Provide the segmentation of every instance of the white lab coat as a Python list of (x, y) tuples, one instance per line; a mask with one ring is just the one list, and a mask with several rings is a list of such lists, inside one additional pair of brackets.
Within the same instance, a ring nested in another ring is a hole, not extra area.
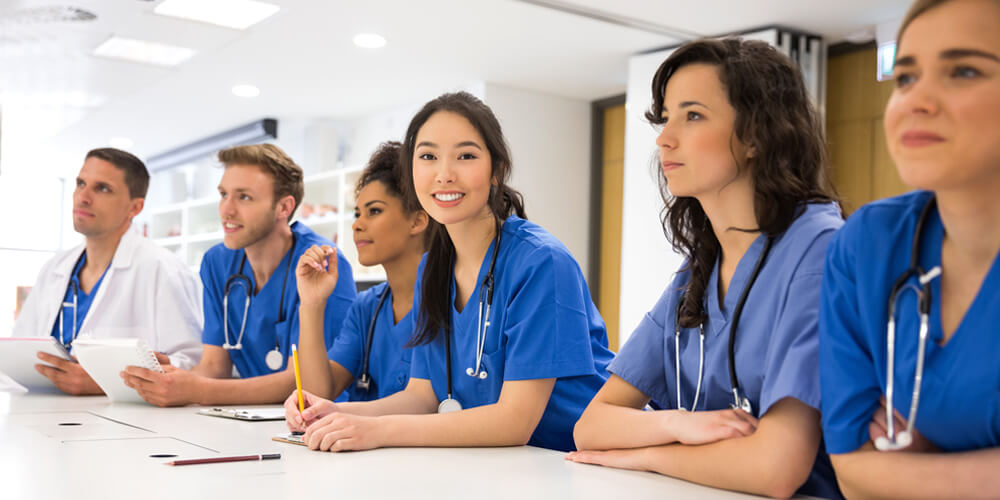
[[(203, 327), (201, 283), (199, 279), (173, 254), (130, 229), (124, 234), (78, 333), (96, 338), (141, 338), (152, 348), (169, 356), (173, 365), (187, 370), (197, 364), (202, 352), (201, 338)], [(13, 332), (15, 337), (41, 337), (50, 335), (61, 307), (73, 269), (86, 246), (80, 246), (58, 254), (43, 267), (33, 288), (23, 306)]]

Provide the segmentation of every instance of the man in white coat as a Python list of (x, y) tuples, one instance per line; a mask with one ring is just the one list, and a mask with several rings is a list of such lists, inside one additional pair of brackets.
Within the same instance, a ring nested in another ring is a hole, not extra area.
[[(14, 336), (31, 337), (51, 335), (68, 347), (81, 333), (94, 338), (138, 337), (157, 352), (160, 362), (186, 368), (194, 366), (200, 358), (202, 323), (200, 281), (176, 256), (130, 229), (133, 218), (142, 211), (149, 182), (149, 174), (144, 164), (129, 153), (111, 147), (89, 151), (77, 177), (73, 200), (73, 228), (85, 237), (85, 244), (58, 254), (43, 267), (14, 327)], [(72, 395), (103, 394), (102, 390), (80, 365), (39, 352), (38, 358), (48, 364), (37, 364), (35, 368), (64, 392)]]

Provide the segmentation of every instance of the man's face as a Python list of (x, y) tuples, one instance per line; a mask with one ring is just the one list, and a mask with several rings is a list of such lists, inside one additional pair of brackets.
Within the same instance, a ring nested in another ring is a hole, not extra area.
[(73, 224), (76, 231), (86, 237), (97, 237), (112, 233), (126, 227), (134, 216), (142, 210), (144, 199), (140, 198), (132, 199), (125, 181), (125, 173), (107, 161), (94, 157), (86, 159), (76, 179), (76, 186), (73, 196)]
[(226, 167), (218, 188), (220, 194), (219, 213), (224, 233), (224, 243), (227, 248), (234, 249), (246, 248), (263, 239), (273, 231), (278, 221), (277, 207), (274, 198), (274, 182), (272, 177), (257, 166), (234, 164)]

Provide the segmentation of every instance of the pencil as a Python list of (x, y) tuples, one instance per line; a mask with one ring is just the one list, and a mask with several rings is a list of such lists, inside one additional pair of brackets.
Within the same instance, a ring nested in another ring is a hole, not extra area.
[(175, 466), (214, 463), (248, 461), (257, 461), (275, 459), (281, 459), (281, 453), (274, 454), (263, 454), (239, 456), (220, 457), (197, 459), (177, 460), (165, 463), (166, 465)]
[(298, 404), (300, 413), (305, 410), (302, 390), (302, 386), (296, 344), (292, 344), (291, 348), (292, 348), (293, 361), (298, 400)]

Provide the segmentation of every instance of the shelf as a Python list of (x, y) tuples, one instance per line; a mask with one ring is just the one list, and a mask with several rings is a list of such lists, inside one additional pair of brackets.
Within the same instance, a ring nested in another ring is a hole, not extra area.
[(193, 243), (200, 242), (204, 242), (216, 240), (220, 243), (224, 237), (224, 232), (218, 231), (220, 232), (205, 233), (201, 234), (193, 235), (186, 237), (186, 241)]
[(183, 244), (187, 238), (183, 236), (172, 236), (170, 237), (155, 238), (151, 240), (158, 246), (165, 247), (179, 245)]

